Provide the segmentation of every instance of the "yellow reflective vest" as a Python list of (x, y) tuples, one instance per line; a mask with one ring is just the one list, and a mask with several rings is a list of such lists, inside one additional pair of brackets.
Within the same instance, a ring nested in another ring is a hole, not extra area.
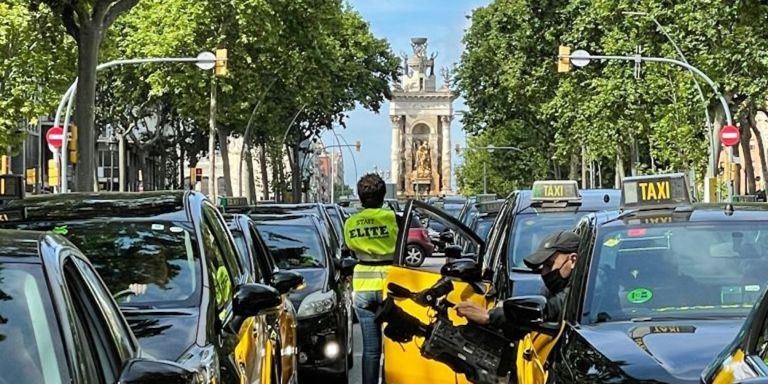
[(359, 260), (359, 264), (355, 268), (353, 278), (353, 291), (380, 291), (384, 289), (384, 284), (389, 267), (392, 263), (397, 240), (398, 228), (395, 212), (389, 209), (377, 208), (371, 208), (363, 210), (347, 219), (344, 228), (345, 243), (349, 249), (355, 252)]

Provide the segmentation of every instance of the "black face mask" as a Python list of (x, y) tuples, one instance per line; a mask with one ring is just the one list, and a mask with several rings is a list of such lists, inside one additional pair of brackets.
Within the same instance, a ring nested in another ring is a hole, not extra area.
[(559, 269), (555, 269), (542, 276), (543, 281), (545, 285), (551, 294), (555, 294), (563, 291), (568, 284), (569, 280), (561, 276)]

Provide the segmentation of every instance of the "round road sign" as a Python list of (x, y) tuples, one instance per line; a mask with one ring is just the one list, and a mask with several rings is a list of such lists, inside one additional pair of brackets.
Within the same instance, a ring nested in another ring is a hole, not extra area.
[(590, 56), (588, 52), (584, 50), (575, 50), (570, 56), (572, 64), (577, 67), (584, 67), (590, 63), (590, 59), (588, 57)]
[(728, 147), (736, 145), (740, 142), (740, 132), (738, 128), (732, 125), (726, 125), (721, 128), (720, 135), (720, 140), (723, 145)]
[(63, 128), (56, 126), (51, 128), (47, 131), (46, 138), (47, 142), (51, 147), (56, 148), (60, 148), (63, 143)]

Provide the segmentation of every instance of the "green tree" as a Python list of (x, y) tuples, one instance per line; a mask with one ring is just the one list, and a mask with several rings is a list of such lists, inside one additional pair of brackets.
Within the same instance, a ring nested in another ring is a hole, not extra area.
[(68, 34), (73, 38), (77, 45), (77, 76), (78, 80), (75, 116), (75, 122), (78, 127), (78, 166), (76, 172), (76, 182), (75, 189), (79, 191), (88, 191), (93, 189), (95, 165), (95, 139), (97, 134), (94, 129), (96, 88), (96, 69), (99, 63), (99, 50), (107, 31), (118, 17), (129, 10), (137, 4), (140, 0), (31, 0), (32, 7), (38, 10), (41, 3), (50, 7), (60, 18)]
[(63, 37), (63, 30), (49, 10), (31, 10), (26, 2), (19, 0), (8, 0), (0, 4), (0, 148), (6, 148), (20, 144), (24, 137), (23, 124), (35, 125), (39, 116), (48, 114), (55, 106), (60, 96), (72, 78), (72, 71), (65, 64), (73, 58), (74, 46)]

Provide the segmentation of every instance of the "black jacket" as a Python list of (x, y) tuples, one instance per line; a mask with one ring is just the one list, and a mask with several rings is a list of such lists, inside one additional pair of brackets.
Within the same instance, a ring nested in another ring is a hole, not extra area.
[[(501, 306), (493, 309), (489, 312), (490, 320), (490, 324), (495, 327), (502, 329), (507, 337), (514, 339), (520, 334), (520, 328), (516, 326), (514, 309), (504, 301)], [(566, 286), (562, 291), (552, 294), (547, 294), (547, 301), (544, 310), (544, 322), (556, 322), (561, 320), (562, 313), (568, 293), (570, 290), (570, 286)]]

